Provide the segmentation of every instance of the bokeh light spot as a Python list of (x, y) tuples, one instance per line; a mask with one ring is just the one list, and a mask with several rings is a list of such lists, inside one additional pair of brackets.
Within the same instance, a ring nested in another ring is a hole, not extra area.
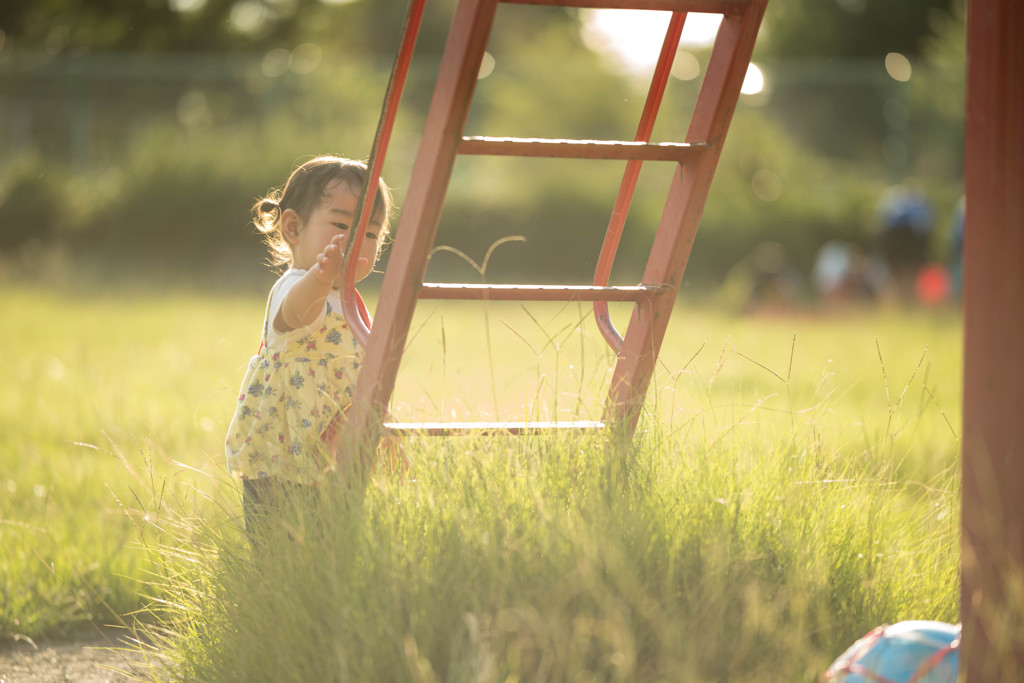
[(885, 58), (885, 67), (888, 74), (895, 80), (902, 82), (910, 81), (912, 70), (910, 61), (903, 54), (895, 52), (889, 52)]
[(262, 30), (268, 18), (268, 11), (265, 5), (256, 0), (243, 0), (232, 5), (229, 17), (229, 23), (234, 30), (244, 34), (255, 34)]
[(294, 48), (291, 53), (289, 65), (291, 70), (297, 74), (308, 74), (315, 70), (321, 61), (322, 53), (321, 48), (316, 43), (302, 43)]
[(288, 71), (291, 55), (289, 50), (282, 48), (275, 48), (267, 52), (263, 58), (261, 66), (263, 74), (270, 78), (280, 77)]
[[(581, 36), (586, 46), (593, 51), (611, 55), (630, 73), (646, 73), (656, 64), (672, 12), (647, 10), (601, 9), (586, 9), (581, 12)], [(723, 17), (719, 14), (688, 13), (679, 44), (698, 46), (707, 46), (713, 43)]]
[(780, 198), (782, 191), (782, 181), (779, 175), (770, 169), (763, 168), (756, 171), (751, 179), (751, 188), (755, 196), (762, 201), (767, 202), (774, 202)]
[(741, 93), (747, 95), (752, 95), (760, 93), (764, 89), (765, 83), (764, 75), (761, 69), (754, 63), (750, 63), (747, 70), (741, 89)]
[(207, 0), (169, 0), (168, 4), (170, 9), (173, 11), (185, 13), (193, 13), (198, 11), (205, 7)]
[(496, 62), (493, 56), (489, 52), (485, 52), (482, 58), (480, 68), (477, 76), (478, 80), (485, 78), (491, 74), (495, 68)]
[(699, 77), (701, 69), (698, 59), (691, 53), (687, 51), (681, 50), (676, 53), (671, 70), (672, 76), (680, 80), (687, 81), (693, 80)]

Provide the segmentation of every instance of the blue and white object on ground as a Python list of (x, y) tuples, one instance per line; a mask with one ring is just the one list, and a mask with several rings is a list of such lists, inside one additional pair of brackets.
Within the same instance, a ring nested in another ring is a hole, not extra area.
[(832, 664), (824, 675), (824, 680), (839, 683), (957, 683), (961, 626), (935, 621), (906, 621), (895, 624), (877, 627), (857, 641)]

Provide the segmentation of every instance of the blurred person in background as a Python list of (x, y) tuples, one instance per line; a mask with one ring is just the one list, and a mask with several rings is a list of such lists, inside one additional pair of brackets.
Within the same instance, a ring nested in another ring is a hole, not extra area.
[(881, 226), (878, 249), (889, 272), (889, 293), (904, 304), (915, 300), (915, 283), (918, 273), (927, 262), (934, 224), (933, 212), (923, 192), (911, 182), (888, 188), (882, 196), (879, 207)]
[(812, 271), (812, 279), (819, 301), (827, 307), (842, 306), (852, 304), (871, 303), (876, 301), (885, 283), (886, 277), (885, 267), (876, 259), (871, 257), (858, 245), (840, 240), (829, 240), (817, 251)]

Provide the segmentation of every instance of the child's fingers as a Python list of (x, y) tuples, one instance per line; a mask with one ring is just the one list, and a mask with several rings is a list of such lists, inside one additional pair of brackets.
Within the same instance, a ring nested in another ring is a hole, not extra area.
[(317, 264), (317, 270), (322, 275), (328, 275), (332, 270), (336, 270), (340, 262), (339, 253), (339, 249), (334, 244), (329, 244), (316, 256)]
[(324, 267), (331, 267), (340, 262), (341, 251), (335, 244), (327, 244), (324, 248), (317, 256), (317, 260), (320, 265)]
[(344, 253), (344, 248), (345, 236), (343, 235), (332, 237), (330, 242), (326, 245), (320, 253), (321, 256), (332, 258), (336, 256)]

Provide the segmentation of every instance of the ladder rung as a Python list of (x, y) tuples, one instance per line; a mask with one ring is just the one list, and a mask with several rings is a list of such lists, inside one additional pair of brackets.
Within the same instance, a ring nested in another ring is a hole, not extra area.
[(741, 11), (751, 4), (749, 0), (500, 0), (508, 4), (522, 4), (609, 9), (639, 9), (727, 14), (733, 14)]
[(472, 136), (463, 138), (458, 150), (459, 154), (560, 158), (657, 161), (673, 161), (681, 163), (691, 160), (714, 146), (707, 143), (652, 143), (620, 141), (577, 140)]
[(605, 428), (605, 423), (600, 421), (523, 422), (454, 422), (448, 423), (438, 422), (404, 423), (388, 422), (383, 424), (384, 429), (393, 434), (412, 434), (429, 436), (506, 434), (513, 435), (530, 434), (554, 431), (585, 430), (593, 430)]
[(503, 285), (423, 283), (418, 296), (422, 299), (453, 300), (533, 301), (601, 301), (636, 302), (669, 291), (670, 287), (658, 285), (620, 286), (603, 287), (592, 286), (520, 285)]

